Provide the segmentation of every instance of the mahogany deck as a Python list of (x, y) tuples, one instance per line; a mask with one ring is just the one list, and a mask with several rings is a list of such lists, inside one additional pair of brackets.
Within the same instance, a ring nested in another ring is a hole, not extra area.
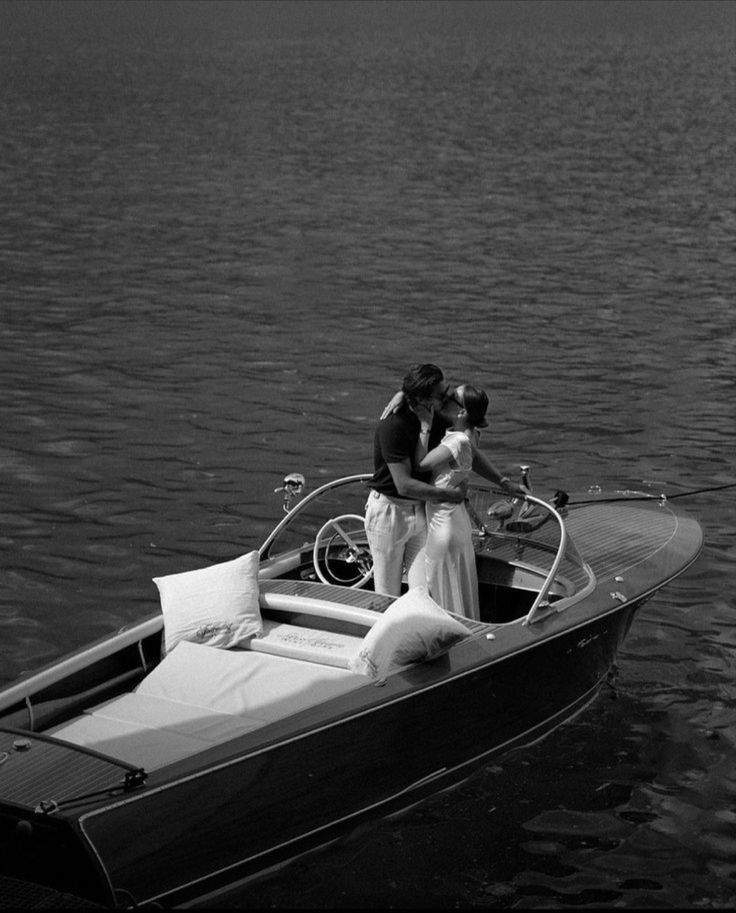
[[(562, 513), (569, 536), (597, 578), (602, 579), (620, 573), (646, 560), (667, 545), (676, 533), (679, 519), (662, 503), (653, 499), (636, 506), (626, 499), (619, 504), (607, 502), (571, 506)], [(477, 541), (476, 550), (502, 561), (524, 563), (548, 570), (551, 566), (559, 541), (559, 527), (551, 518), (539, 528), (528, 533), (493, 532)], [(488, 508), (494, 499), (492, 492), (473, 491), (472, 505), (478, 517), (486, 521)], [(586, 584), (587, 578), (582, 568), (567, 560), (560, 571), (579, 588)], [(488, 520), (488, 526), (493, 531), (494, 521)]]

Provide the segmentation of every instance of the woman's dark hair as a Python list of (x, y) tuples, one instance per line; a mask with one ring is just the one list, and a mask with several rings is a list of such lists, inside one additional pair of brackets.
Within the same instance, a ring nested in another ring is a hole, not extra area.
[(429, 399), (437, 384), (444, 380), (443, 372), (439, 367), (431, 363), (413, 365), (403, 379), (402, 390), (410, 405)]
[(485, 417), (489, 402), (487, 394), (482, 390), (468, 384), (464, 384), (461, 389), (462, 406), (468, 412), (468, 419), (473, 427), (480, 428), (487, 427), (488, 423)]

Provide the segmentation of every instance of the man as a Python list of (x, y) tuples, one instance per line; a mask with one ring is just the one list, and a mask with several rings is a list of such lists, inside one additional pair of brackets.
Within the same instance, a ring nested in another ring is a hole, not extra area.
[[(379, 422), (374, 437), (374, 474), (370, 484), (372, 491), (366, 506), (365, 528), (374, 563), (374, 585), (376, 592), (394, 596), (400, 595), (403, 571), (405, 567), (410, 588), (426, 583), (425, 558), (424, 548), (427, 534), (424, 502), (428, 500), (449, 500), (459, 503), (464, 499), (464, 490), (449, 491), (430, 485), (428, 473), (413, 475), (412, 465), (420, 435), (433, 447), (441, 436), (441, 426), (433, 421), (434, 414), (440, 410), (448, 391), (442, 370), (434, 364), (414, 365), (404, 378), (402, 386), (403, 400), (397, 409)], [(435, 423), (437, 426), (433, 437), (430, 432)]]
[[(420, 364), (412, 367), (403, 379), (401, 402), (378, 423), (374, 440), (374, 474), (369, 484), (372, 489), (366, 507), (365, 528), (374, 563), (374, 586), (376, 592), (399, 597), (405, 568), (409, 587), (426, 585), (425, 547), (427, 535), (425, 501), (447, 501), (459, 503), (465, 499), (466, 485), (456, 489), (439, 488), (430, 483), (430, 474), (412, 471), (419, 437), (428, 450), (441, 442), (447, 424), (439, 415), (443, 404), (456, 393), (445, 381), (442, 370), (434, 364)], [(515, 493), (523, 494), (522, 490), (500, 474), (484, 455), (476, 451), (473, 461), (473, 471)]]

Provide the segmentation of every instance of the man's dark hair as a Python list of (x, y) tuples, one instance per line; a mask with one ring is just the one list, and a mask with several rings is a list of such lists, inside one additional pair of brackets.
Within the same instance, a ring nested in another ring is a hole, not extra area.
[(444, 376), (442, 370), (434, 364), (429, 363), (413, 365), (403, 379), (402, 389), (405, 396), (410, 405), (429, 399), (436, 385), (444, 380)]

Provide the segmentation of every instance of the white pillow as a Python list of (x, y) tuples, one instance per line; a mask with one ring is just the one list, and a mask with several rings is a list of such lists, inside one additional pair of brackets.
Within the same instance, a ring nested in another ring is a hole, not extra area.
[(164, 619), (165, 653), (169, 653), (180, 640), (224, 648), (234, 647), (256, 634), (262, 634), (258, 581), (259, 556), (256, 550), (233, 560), (197, 570), (153, 578), (159, 591)]
[(380, 678), (397, 669), (436, 655), (440, 650), (467, 635), (469, 631), (464, 625), (452, 617), (431, 598), (425, 585), (412, 589), (392, 603), (364, 638), (361, 646), (347, 667), (354, 672)]

